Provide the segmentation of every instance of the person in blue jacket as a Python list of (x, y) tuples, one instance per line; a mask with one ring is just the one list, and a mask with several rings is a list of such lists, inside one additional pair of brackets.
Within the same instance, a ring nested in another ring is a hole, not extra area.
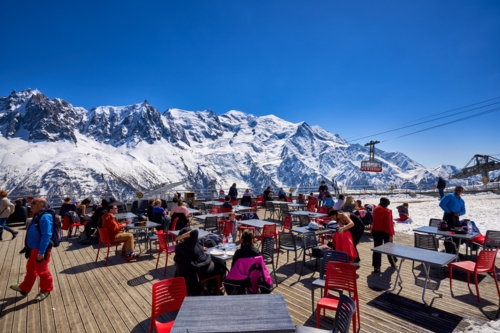
[[(50, 242), (52, 234), (55, 212), (51, 209), (46, 208), (47, 204), (46, 200), (42, 198), (35, 198), (31, 204), (31, 211), (35, 214), (28, 227), (25, 240), (25, 248), (28, 259), (26, 267), (26, 274), (22, 283), (11, 285), (10, 288), (20, 293), (24, 296), (28, 294), (31, 290), (36, 281), (36, 277), (40, 277), (40, 281), (39, 286), (40, 290), (39, 294), (35, 297), (35, 302), (39, 302), (48, 297), (53, 289), (53, 278), (48, 266), (49, 266), (51, 250)], [(37, 226), (37, 224), (40, 228), (40, 232)]]
[[(460, 226), (459, 220), (459, 216), (466, 214), (465, 203), (461, 195), (463, 191), (463, 186), (456, 186), (453, 193), (450, 193), (444, 196), (440, 201), (439, 206), (444, 212), (443, 220), (447, 223), (449, 228), (454, 228)], [(445, 242), (446, 252), (451, 253), (456, 253), (451, 242)], [(458, 248), (460, 241), (459, 239), (454, 239), (454, 241)]]

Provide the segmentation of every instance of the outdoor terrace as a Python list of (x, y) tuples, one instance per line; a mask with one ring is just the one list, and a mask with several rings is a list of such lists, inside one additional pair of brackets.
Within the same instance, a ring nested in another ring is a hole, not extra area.
[[(156, 258), (145, 254), (136, 262), (125, 262), (124, 258), (111, 251), (108, 266), (104, 266), (105, 251), (101, 251), (99, 259), (96, 263), (96, 246), (81, 246), (73, 239), (62, 242), (60, 247), (53, 250), (50, 266), (54, 279), (54, 290), (48, 299), (36, 305), (33, 300), (38, 286), (26, 298), (9, 289), (10, 284), (20, 282), (24, 277), (26, 260), (19, 252), (23, 247), (25, 226), (18, 226), (19, 236), (11, 242), (9, 234), (4, 234), (4, 241), (0, 242), (0, 292), (3, 296), (0, 305), (0, 332), (148, 332), (151, 312), (151, 287), (154, 282), (164, 279), (163, 270), (164, 258), (160, 262), (159, 268), (155, 270)], [(447, 271), (439, 279), (434, 268), (431, 273), (438, 290), (444, 293), (443, 298), (435, 298), (431, 308), (426, 309), (421, 301), (423, 273), (419, 265), (415, 271), (419, 279), (417, 286), (411, 270), (411, 262), (405, 261), (402, 268), (403, 288), (399, 295), (388, 295), (383, 291), (389, 288), (395, 280), (395, 270), (389, 267), (387, 259), (383, 257), (382, 275), (372, 275), (371, 258), (373, 243), (368, 233), (365, 233), (358, 248), (361, 256), (361, 267), (358, 271), (358, 287), (360, 292), (361, 332), (452, 332), (456, 330), (465, 330), (469, 325), (468, 319), (479, 325), (495, 318), (499, 310), (499, 302), (493, 279), (489, 276), (480, 277), (481, 304), (477, 302), (474, 285), (468, 288), (465, 273), (454, 272), (453, 291), (455, 298), (450, 293)], [(311, 282), (320, 275), (305, 266), (302, 278), (295, 272), (293, 260), (286, 264), (286, 255), (280, 255), (277, 273), (279, 285), (273, 292), (283, 294), (295, 325), (316, 326), (316, 320), (311, 308)], [(394, 239), (398, 243), (413, 245), (413, 236), (398, 233)], [(330, 329), (334, 312), (326, 312), (329, 319), (321, 321), (322, 328)], [(171, 254), (166, 277), (172, 277), (175, 271)], [(429, 304), (434, 296), (429, 290), (425, 295)], [(315, 301), (320, 298), (320, 291), (316, 288)], [(219, 309), (222, 321), (224, 312), (232, 309)], [(164, 319), (173, 319), (167, 314)]]

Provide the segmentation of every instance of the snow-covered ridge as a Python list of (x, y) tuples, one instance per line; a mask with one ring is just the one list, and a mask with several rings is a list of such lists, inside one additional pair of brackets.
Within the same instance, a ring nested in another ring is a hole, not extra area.
[(364, 146), (348, 143), (344, 139), (317, 126), (309, 126), (306, 122), (292, 123), (272, 115), (259, 117), (236, 110), (232, 110), (218, 116), (213, 110), (187, 111), (179, 109), (168, 109), (162, 113), (147, 102), (126, 106), (100, 106), (89, 110), (74, 106), (59, 97), (51, 100), (38, 91), (29, 89), (21, 92), (12, 92), (9, 96), (0, 98), (0, 162), (3, 168), (0, 172), (0, 188), (21, 192), (54, 193), (92, 193), (107, 191), (126, 195), (152, 188), (161, 183), (186, 180), (186, 188), (206, 188), (210, 179), (216, 179), (219, 185), (225, 188), (235, 182), (241, 187), (261, 188), (268, 185), (277, 186), (317, 185), (322, 179), (330, 182), (332, 178), (347, 186), (380, 186), (410, 184), (435, 184), (438, 175), (445, 176), (458, 170), (452, 166), (443, 166), (428, 170), (401, 152), (389, 153), (377, 149), (376, 154), (385, 169), (382, 173), (365, 173), (359, 171), (360, 161), (368, 159), (368, 150)]

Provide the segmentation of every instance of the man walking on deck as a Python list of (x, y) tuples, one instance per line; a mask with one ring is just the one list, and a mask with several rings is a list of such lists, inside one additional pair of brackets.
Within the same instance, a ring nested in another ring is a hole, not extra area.
[(51, 209), (46, 208), (47, 204), (46, 200), (42, 198), (35, 198), (31, 204), (31, 211), (35, 214), (28, 227), (25, 239), (25, 247), (22, 252), (25, 251), (28, 261), (26, 267), (26, 274), (22, 283), (11, 285), (10, 288), (20, 293), (24, 296), (28, 294), (31, 290), (36, 281), (36, 277), (40, 277), (40, 292), (35, 298), (35, 302), (39, 302), (48, 297), (53, 289), (53, 278), (48, 266), (50, 261), (51, 251), (52, 248), (50, 244), (52, 235), (55, 212)]
[(438, 180), (437, 184), (437, 188), (439, 192), (440, 198), (441, 200), (444, 196), (444, 189), (446, 188), (446, 184), (445, 180), (441, 177), (439, 177)]

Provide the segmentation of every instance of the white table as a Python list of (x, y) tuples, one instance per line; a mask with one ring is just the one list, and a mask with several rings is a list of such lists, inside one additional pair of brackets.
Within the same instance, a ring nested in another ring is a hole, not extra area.
[(248, 220), (245, 220), (237, 221), (238, 223), (243, 225), (250, 226), (258, 228), (262, 228), (266, 225), (276, 225), (276, 223), (265, 221), (260, 220), (256, 219), (252, 219)]

